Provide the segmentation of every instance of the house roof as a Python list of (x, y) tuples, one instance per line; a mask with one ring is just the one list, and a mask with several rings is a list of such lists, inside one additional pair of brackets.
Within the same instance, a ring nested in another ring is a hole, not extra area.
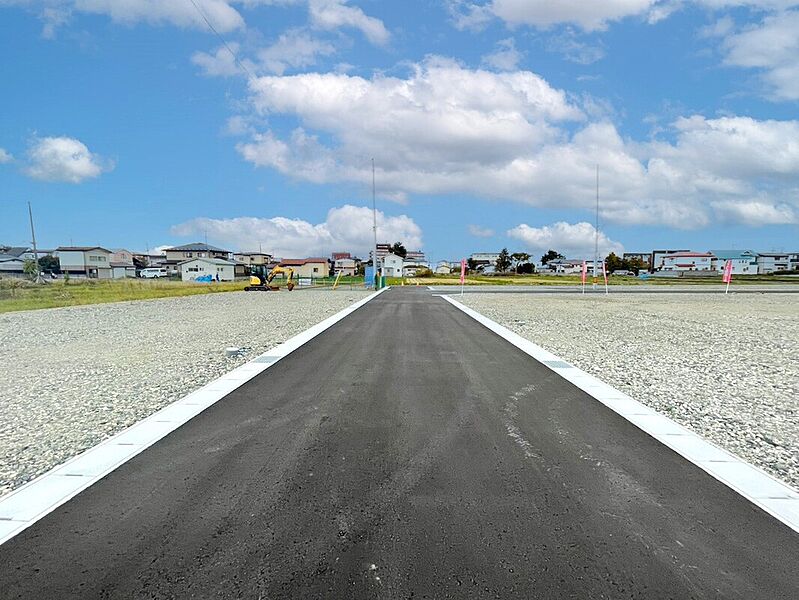
[(664, 257), (665, 259), (682, 258), (704, 258), (713, 257), (713, 254), (709, 253), (691, 252), (680, 252), (670, 254)]
[(0, 246), (0, 250), (2, 250), (2, 254), (18, 257), (27, 252), (32, 252), (32, 249), (28, 247), (20, 247), (4, 246)]
[(725, 260), (746, 259), (752, 259), (757, 256), (754, 252), (747, 250), (711, 250), (710, 253), (719, 259)]
[(195, 257), (178, 262), (177, 264), (181, 265), (192, 262), (199, 261), (220, 265), (236, 266), (235, 262), (217, 258), (199, 257)]
[(209, 251), (218, 252), (229, 253), (229, 251), (210, 245), (203, 243), (198, 242), (180, 246), (176, 246), (171, 248), (166, 248), (165, 251)]
[(311, 258), (295, 259), (282, 259), (279, 264), (282, 266), (300, 266), (304, 265), (308, 263), (328, 263), (328, 258), (310, 257)]
[(54, 250), (63, 252), (68, 251), (80, 251), (82, 252), (94, 250), (100, 250), (106, 252), (110, 254), (112, 252), (105, 248), (97, 246), (92, 247), (70, 246), (59, 246)]
[(13, 255), (8, 253), (4, 253), (0, 254), (0, 262), (18, 261), (22, 263), (22, 259), (18, 256)]

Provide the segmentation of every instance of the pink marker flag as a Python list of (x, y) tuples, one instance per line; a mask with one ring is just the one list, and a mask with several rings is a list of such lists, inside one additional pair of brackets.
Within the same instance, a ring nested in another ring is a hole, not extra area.
[(582, 286), (582, 293), (585, 294), (585, 287), (587, 272), (587, 263), (584, 259), (584, 261), (582, 261), (581, 282)]
[(608, 293), (608, 280), (605, 261), (603, 259), (602, 264), (602, 269), (603, 275), (606, 294)]
[(731, 282), (733, 265), (731, 260), (726, 260), (723, 273), (723, 280), (722, 278), (723, 283), (729, 284)]
[(460, 283), (463, 285), (465, 281), (466, 265), (466, 261), (467, 260), (463, 259), (461, 260), (461, 264)]

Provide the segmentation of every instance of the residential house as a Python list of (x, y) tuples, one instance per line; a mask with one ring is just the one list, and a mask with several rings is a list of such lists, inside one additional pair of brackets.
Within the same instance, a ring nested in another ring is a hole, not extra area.
[(650, 268), (651, 273), (663, 269), (665, 257), (670, 254), (685, 253), (692, 252), (689, 250), (655, 250), (651, 253)]
[(110, 264), (112, 271), (112, 278), (117, 279), (129, 277), (135, 278), (136, 274), (136, 270), (133, 260), (133, 253), (124, 249), (113, 249), (110, 259)]
[[(357, 272), (357, 265), (356, 260), (348, 256), (334, 259), (333, 265), (333, 270), (335, 274), (341, 273), (344, 276), (355, 276)], [(343, 253), (334, 253), (337, 254), (345, 254)]]
[(97, 279), (111, 279), (113, 275), (111, 264), (111, 257), (113, 253), (107, 249), (100, 247), (63, 246), (56, 248), (55, 253), (59, 260), (61, 272), (76, 277), (83, 277)]
[(712, 261), (714, 257), (712, 253), (686, 252), (669, 253), (664, 256), (661, 271), (677, 271), (681, 272), (690, 271), (711, 271), (713, 266)]
[(709, 252), (713, 255), (711, 261), (712, 270), (720, 273), (724, 270), (727, 260), (732, 261), (732, 274), (746, 274), (753, 275), (758, 273), (758, 261), (757, 254), (751, 251), (746, 250), (742, 251), (734, 250), (713, 250)]
[(152, 268), (164, 266), (163, 265), (167, 259), (165, 254), (153, 254), (144, 252), (146, 253), (133, 253), (133, 259), (141, 265)]
[(403, 262), (402, 269), (403, 276), (410, 277), (415, 277), (419, 271), (425, 271), (430, 270), (428, 263), (421, 262), (414, 260), (408, 260), (406, 258)]
[(214, 258), (228, 261), (231, 256), (231, 252), (205, 243), (199, 242), (165, 249), (166, 260), (160, 265), (168, 270), (180, 273), (180, 263), (193, 258)]
[(17, 277), (23, 275), (25, 260), (15, 255), (0, 252), (0, 277)]
[[(452, 269), (451, 262), (449, 261), (443, 260), (438, 262), (435, 268), (434, 272), (437, 274), (452, 274)], [(458, 273), (460, 273), (460, 266), (458, 263)]]
[(403, 271), (403, 265), (404, 261), (403, 258), (392, 253), (388, 253), (382, 258), (381, 271), (382, 275), (386, 277), (402, 277)]
[(799, 271), (799, 252), (790, 253), (790, 269), (793, 271)]
[(313, 279), (329, 277), (329, 264), (327, 258), (311, 257), (313, 258), (293, 259), (282, 259), (279, 265), (282, 267), (289, 267), (293, 269), (296, 278), (309, 278)]
[(482, 266), (489, 265), (494, 266), (499, 258), (499, 253), (490, 253), (481, 252), (477, 253), (473, 253), (470, 258), (478, 269)]
[[(555, 274), (560, 275), (580, 274), (582, 271), (583, 259), (551, 259), (543, 266)], [(592, 265), (589, 265), (589, 270), (591, 269)]]
[(27, 260), (33, 260), (35, 255), (31, 249), (26, 247), (17, 247), (0, 245), (0, 276), (6, 276), (21, 277), (24, 273), (24, 265)]
[(235, 277), (235, 263), (228, 260), (216, 258), (192, 258), (179, 263), (181, 278), (184, 281), (191, 281), (202, 280), (209, 276), (211, 281), (233, 281)]
[[(377, 250), (378, 264), (382, 264), (382, 260), (387, 254), (391, 253), (392, 244), (388, 243), (377, 243)], [(370, 250), (369, 255), (371, 261), (375, 250)]]
[(765, 274), (791, 270), (791, 253), (759, 253), (757, 256), (758, 273)]
[(273, 261), (273, 256), (270, 254), (262, 252), (237, 252), (239, 253), (234, 253), (233, 258), (236, 263), (250, 266), (253, 265), (266, 265)]

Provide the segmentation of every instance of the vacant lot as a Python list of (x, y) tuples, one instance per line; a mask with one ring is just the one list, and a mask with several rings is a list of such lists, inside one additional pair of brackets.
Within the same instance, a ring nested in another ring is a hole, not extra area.
[[(262, 293), (229, 293), (0, 314), (0, 379), (0, 494), (5, 493), (210, 381), (367, 295), (362, 291), (303, 290)], [(230, 346), (251, 348), (240, 358), (225, 358), (224, 349)]]
[(602, 296), (506, 294), (472, 294), (463, 296), (464, 303), (599, 378), (795, 486), (799, 483), (799, 297), (789, 294), (704, 295), (700, 294), (631, 294)]

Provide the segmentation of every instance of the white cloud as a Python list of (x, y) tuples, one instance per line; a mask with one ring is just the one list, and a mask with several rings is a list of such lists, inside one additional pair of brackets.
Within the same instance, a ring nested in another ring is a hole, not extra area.
[[(197, 218), (172, 227), (171, 234), (179, 236), (191, 236), (206, 232), (209, 237), (220, 242), (246, 250), (256, 249), (261, 245), (265, 251), (284, 258), (304, 257), (314, 255), (328, 255), (334, 251), (350, 251), (366, 257), (373, 243), (372, 222), (372, 212), (370, 208), (346, 205), (330, 210), (325, 221), (319, 224), (313, 224), (307, 221), (282, 217), (265, 218), (243, 217), (224, 219)], [(407, 215), (389, 216), (378, 210), (377, 215), (378, 239), (383, 240), (402, 241), (407, 248), (419, 248), (423, 246), (421, 228)]]
[(282, 75), (287, 69), (308, 67), (316, 63), (318, 57), (332, 55), (337, 51), (331, 43), (314, 38), (306, 32), (299, 30), (290, 30), (280, 35), (273, 45), (258, 51), (257, 56), (264, 68), (270, 72)]
[[(225, 77), (240, 75), (243, 73), (237, 63), (231, 51), (238, 57), (239, 55), (240, 45), (235, 42), (228, 42), (229, 49), (223, 45), (216, 48), (212, 54), (207, 53), (200, 51), (195, 52), (191, 58), (192, 63), (200, 67), (206, 75), (210, 76)], [(238, 60), (248, 68), (252, 67), (252, 63), (243, 58)]]
[(749, 201), (723, 201), (711, 203), (718, 218), (725, 222), (740, 223), (745, 223), (750, 226), (757, 226), (779, 224), (799, 224), (799, 209), (785, 204), (775, 204), (768, 201), (751, 200)]
[[(251, 83), (252, 101), (258, 119), (281, 113), (297, 119), (300, 125), (284, 137), (270, 131), (255, 133), (236, 147), (246, 160), (260, 167), (272, 168), (291, 177), (317, 183), (351, 182), (364, 185), (371, 181), (370, 157), (375, 156), (380, 193), (402, 199), (412, 194), (468, 194), (479, 197), (517, 200), (537, 207), (594, 210), (596, 166), (600, 166), (602, 219), (620, 223), (696, 228), (711, 224), (714, 212), (711, 202), (741, 202), (756, 197), (776, 205), (799, 205), (799, 121), (765, 121), (733, 116), (710, 119), (700, 116), (680, 118), (662, 131), (674, 141), (637, 142), (622, 138), (614, 126), (595, 111), (587, 98), (582, 108), (538, 76), (524, 71), (498, 73), (467, 69), (451, 61), (434, 58), (416, 66), (407, 78), (375, 76), (371, 79), (334, 73), (259, 78)], [(587, 114), (596, 120), (569, 130), (565, 125), (584, 122)]]
[(561, 24), (575, 25), (585, 31), (605, 30), (611, 22), (637, 16), (649, 23), (657, 23), (687, 5), (696, 5), (713, 10), (746, 7), (762, 11), (782, 10), (799, 4), (796, 0), (556, 0), (491, 0), (480, 4), (458, 0), (449, 0), (449, 5), (456, 27), (463, 29), (480, 29), (493, 18), (500, 18), (508, 27), (529, 26), (545, 29)]
[(85, 180), (98, 177), (102, 172), (112, 170), (113, 164), (90, 152), (86, 145), (77, 139), (66, 137), (45, 137), (36, 139), (28, 151), (28, 164), (25, 170), (26, 174), (33, 178), (48, 181), (58, 181), (72, 183), (79, 183)]
[(381, 20), (367, 15), (358, 7), (348, 5), (347, 0), (309, 0), (309, 10), (311, 21), (315, 26), (321, 29), (330, 30), (346, 27), (358, 29), (373, 43), (379, 45), (386, 45), (390, 39), (390, 34)]
[(8, 163), (12, 161), (13, 161), (13, 156), (3, 148), (0, 148), (0, 164)]
[(473, 236), (483, 238), (493, 237), (495, 235), (495, 231), (493, 229), (481, 227), (481, 226), (470, 224), (468, 227), (468, 232)]
[(497, 47), (494, 52), (484, 56), (482, 62), (498, 70), (509, 71), (516, 69), (522, 57), (522, 53), (516, 49), (514, 38), (508, 38), (498, 42)]
[(604, 0), (600, 1), (574, 0), (559, 0), (554, 2), (550, 0), (494, 0), (481, 9), (470, 8), (468, 14), (481, 14), (485, 9), (511, 26), (529, 25), (541, 28), (547, 28), (560, 23), (569, 23), (577, 25), (586, 30), (598, 30), (606, 28), (608, 22), (636, 15), (645, 15), (659, 0)]
[[(508, 236), (522, 241), (527, 249), (538, 251), (545, 251), (553, 249), (565, 255), (569, 258), (585, 258), (594, 256), (596, 229), (592, 224), (585, 222), (571, 224), (564, 222), (558, 222), (553, 224), (540, 227), (532, 227), (526, 224), (522, 224), (508, 231)], [(623, 246), (619, 243), (610, 239), (600, 229), (598, 242), (600, 258), (606, 256), (611, 252), (621, 255), (624, 250)]]
[[(128, 25), (143, 22), (155, 25), (171, 24), (181, 27), (207, 30), (208, 28), (202, 17), (189, 0), (0, 0), (0, 6), (18, 6), (40, 11), (40, 15), (45, 23), (43, 33), (44, 37), (53, 37), (56, 28), (68, 21), (72, 12), (106, 15), (115, 22)], [(231, 4), (238, 3), (234, 0), (194, 0), (218, 31), (225, 33), (244, 27), (244, 18)]]
[(799, 100), (799, 24), (799, 10), (766, 16), (760, 24), (745, 29), (741, 32), (729, 35), (722, 44), (726, 54), (724, 64), (731, 66), (762, 69), (764, 81), (770, 90), (774, 100)]

